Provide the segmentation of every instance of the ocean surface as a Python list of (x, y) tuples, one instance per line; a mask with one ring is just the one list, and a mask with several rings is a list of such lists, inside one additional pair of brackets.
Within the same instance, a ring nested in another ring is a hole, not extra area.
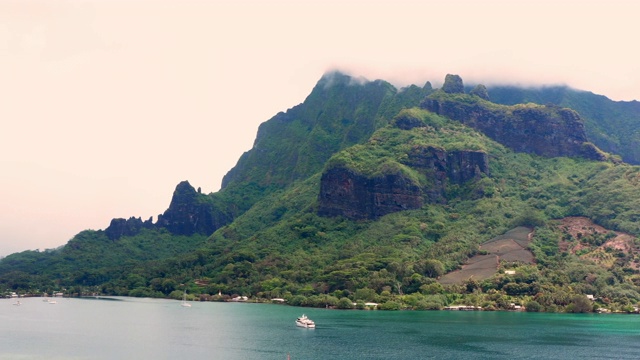
[[(21, 306), (14, 306), (15, 299), (0, 299), (0, 359), (288, 359), (387, 359), (640, 359), (640, 316), (607, 314), (554, 314), (499, 312), (419, 311), (372, 311), (311, 309), (268, 304), (191, 302), (192, 308), (181, 307), (179, 301), (130, 298), (115, 298), (111, 300), (81, 299), (57, 299), (57, 304), (50, 304), (39, 298), (23, 298)], [(304, 313), (317, 323), (316, 330), (295, 327), (295, 319)]]

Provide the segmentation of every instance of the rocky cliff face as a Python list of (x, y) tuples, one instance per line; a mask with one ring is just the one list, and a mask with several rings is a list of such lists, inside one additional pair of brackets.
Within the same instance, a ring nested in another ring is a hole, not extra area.
[(464, 93), (464, 87), (462, 78), (458, 75), (448, 74), (445, 77), (445, 81), (441, 89), (446, 93), (454, 94), (455, 93)]
[(150, 229), (154, 227), (154, 225), (151, 218), (143, 222), (140, 218), (130, 217), (129, 219), (119, 218), (112, 219), (108, 228), (105, 229), (105, 233), (110, 240), (116, 240), (123, 236), (133, 236), (137, 234), (144, 228)]
[(176, 186), (169, 208), (163, 214), (159, 216), (156, 226), (167, 228), (171, 232), (178, 235), (185, 235), (200, 234), (207, 235), (211, 234), (220, 227), (232, 221), (232, 219), (217, 209), (207, 196), (198, 192), (190, 185), (188, 181), (183, 181)]
[(110, 240), (116, 240), (123, 236), (133, 236), (137, 234), (144, 228), (164, 228), (176, 235), (191, 235), (196, 234), (209, 235), (219, 228), (229, 223), (233, 220), (232, 216), (215, 205), (210, 197), (195, 190), (186, 180), (176, 186), (169, 208), (162, 214), (158, 216), (158, 221), (154, 225), (151, 218), (144, 222), (139, 218), (132, 217), (128, 219), (118, 218), (112, 219), (110, 225), (105, 231)]
[(483, 174), (489, 175), (488, 155), (484, 152), (480, 151), (463, 150), (459, 151), (450, 152), (447, 157), (448, 169), (447, 175), (450, 182), (459, 185), (478, 178)]
[(481, 131), (494, 140), (516, 151), (530, 153), (548, 157), (568, 156), (573, 157), (582, 157), (593, 160), (605, 160), (606, 156), (587, 140), (583, 121), (575, 111), (554, 106), (526, 105), (502, 106), (483, 101), (477, 96), (458, 94), (450, 96), (443, 92), (431, 94), (421, 103), (421, 107), (438, 114), (458, 121), (477, 130)]
[(334, 168), (324, 173), (321, 180), (321, 188), (319, 196), (319, 215), (324, 216), (336, 216), (341, 215), (352, 219), (375, 218), (397, 211), (420, 208), (423, 204), (422, 192), (419, 186), (400, 174), (385, 175), (380, 177), (368, 178), (349, 169), (343, 168)]
[(404, 163), (424, 174), (427, 180), (427, 184), (420, 185), (401, 173), (385, 175), (369, 178), (350, 169), (340, 167), (327, 170), (322, 176), (318, 199), (319, 203), (318, 213), (322, 216), (344, 216), (351, 219), (374, 219), (393, 212), (421, 208), (426, 201), (433, 203), (446, 203), (446, 184), (463, 184), (489, 172), (487, 154), (480, 151), (455, 151), (448, 153), (442, 149), (429, 146), (413, 148)]
[(486, 153), (482, 151), (464, 150), (447, 152), (443, 149), (431, 146), (415, 147), (407, 154), (408, 158), (404, 163), (410, 167), (420, 169), (425, 172), (433, 174), (430, 178), (436, 180), (436, 184), (444, 184), (445, 180), (455, 184), (461, 185), (476, 178), (482, 174), (489, 174), (488, 158)]

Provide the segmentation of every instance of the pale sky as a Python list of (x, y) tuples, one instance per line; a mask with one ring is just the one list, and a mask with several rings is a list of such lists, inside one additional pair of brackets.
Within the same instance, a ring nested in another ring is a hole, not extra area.
[(155, 218), (168, 207), (174, 187), (183, 179), (207, 193), (219, 190), (222, 177), (252, 145), (260, 123), (302, 102), (325, 71), (337, 68), (372, 80), (381, 78), (402, 87), (412, 83), (422, 86), (428, 79), (437, 87), (448, 73), (458, 74), (467, 82), (522, 84), (564, 84), (620, 100), (640, 99), (640, 52), (638, 44), (640, 6), (633, 1), (562, 1), (362, 0), (316, 1), (76, 0), (0, 0), (0, 257), (19, 251), (60, 247), (83, 229), (105, 229), (113, 217)]

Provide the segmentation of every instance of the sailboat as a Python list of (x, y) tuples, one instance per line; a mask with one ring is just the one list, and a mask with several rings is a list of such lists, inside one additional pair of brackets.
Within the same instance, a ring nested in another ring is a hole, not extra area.
[(184, 292), (183, 299), (181, 303), (181, 306), (184, 307), (191, 307), (191, 303), (190, 305), (186, 300), (186, 289)]

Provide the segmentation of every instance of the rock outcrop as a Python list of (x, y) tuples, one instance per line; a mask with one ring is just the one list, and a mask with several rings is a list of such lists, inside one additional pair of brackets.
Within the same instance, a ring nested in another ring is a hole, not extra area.
[(352, 170), (344, 168), (333, 168), (324, 173), (321, 180), (321, 187), (319, 197), (319, 206), (318, 213), (322, 216), (336, 216), (341, 215), (351, 219), (377, 218), (390, 213), (404, 210), (421, 208), (423, 204), (423, 195), (419, 186), (401, 174), (392, 174), (372, 178), (368, 178)]
[(446, 190), (447, 184), (461, 185), (478, 178), (483, 174), (489, 175), (489, 169), (487, 152), (468, 150), (450, 151), (448, 152), (441, 148), (430, 146), (415, 147), (407, 154), (407, 158), (403, 163), (426, 175), (427, 181), (430, 183), (422, 189), (429, 202), (434, 203), (442, 203), (446, 202)]
[(424, 123), (421, 119), (410, 114), (401, 112), (393, 121), (394, 126), (403, 130), (410, 130), (414, 128), (421, 127), (425, 127)]
[[(606, 160), (607, 156), (592, 144), (588, 142), (583, 121), (575, 111), (565, 108), (529, 104), (525, 105), (503, 106), (480, 100), (483, 91), (479, 90), (477, 96), (463, 95), (468, 97), (467, 101), (460, 101), (460, 95), (453, 97), (448, 94), (454, 90), (446, 90), (443, 86), (443, 91), (435, 93), (427, 97), (421, 104), (422, 108), (460, 122), (484, 133), (489, 137), (518, 152), (532, 153), (548, 157), (566, 156), (571, 157), (582, 157), (592, 160)], [(459, 86), (458, 81), (448, 87), (456, 90)]]
[(129, 219), (120, 218), (116, 218), (112, 219), (109, 226), (104, 230), (107, 237), (111, 240), (116, 240), (124, 236), (133, 236), (137, 234), (144, 228), (150, 229), (154, 227), (154, 225), (151, 218), (143, 222), (141, 218), (130, 217)]
[(464, 93), (464, 88), (463, 81), (461, 77), (457, 75), (447, 74), (445, 77), (445, 81), (441, 89), (446, 93), (452, 94), (457, 93)]
[(447, 173), (450, 183), (461, 185), (469, 181), (476, 179), (483, 174), (489, 175), (488, 154), (482, 151), (462, 150), (448, 153), (447, 161), (448, 167), (447, 166), (448, 172)]
[(481, 99), (489, 101), (490, 100), (489, 95), (487, 88), (484, 85), (480, 84), (470, 91), (470, 95), (474, 95), (480, 97)]
[(186, 180), (176, 186), (169, 208), (162, 214), (158, 216), (157, 223), (153, 223), (151, 218), (146, 221), (133, 217), (128, 219), (120, 218), (112, 219), (109, 227), (104, 230), (108, 238), (114, 241), (124, 236), (135, 236), (143, 229), (163, 228), (176, 235), (191, 235), (195, 234), (210, 235), (219, 228), (231, 222), (233, 218), (229, 211), (224, 211), (220, 202), (214, 201), (212, 197), (201, 193), (200, 188), (194, 189)]
[(161, 215), (159, 215), (156, 226), (163, 227), (167, 229), (171, 232), (178, 235), (186, 235), (199, 234), (208, 235), (212, 233), (220, 227), (228, 223), (233, 219), (215, 207), (208, 196), (198, 192), (190, 185), (188, 181), (183, 181), (176, 186), (169, 208)]
[(421, 185), (400, 172), (370, 178), (350, 169), (342, 167), (331, 168), (322, 175), (318, 199), (319, 203), (318, 213), (322, 216), (344, 216), (351, 219), (374, 219), (393, 212), (420, 208), (426, 203), (446, 203), (446, 184), (463, 184), (489, 172), (487, 154), (480, 151), (459, 151), (447, 152), (440, 148), (428, 146), (426, 147), (414, 147), (407, 156), (404, 164), (425, 175), (426, 183)]

